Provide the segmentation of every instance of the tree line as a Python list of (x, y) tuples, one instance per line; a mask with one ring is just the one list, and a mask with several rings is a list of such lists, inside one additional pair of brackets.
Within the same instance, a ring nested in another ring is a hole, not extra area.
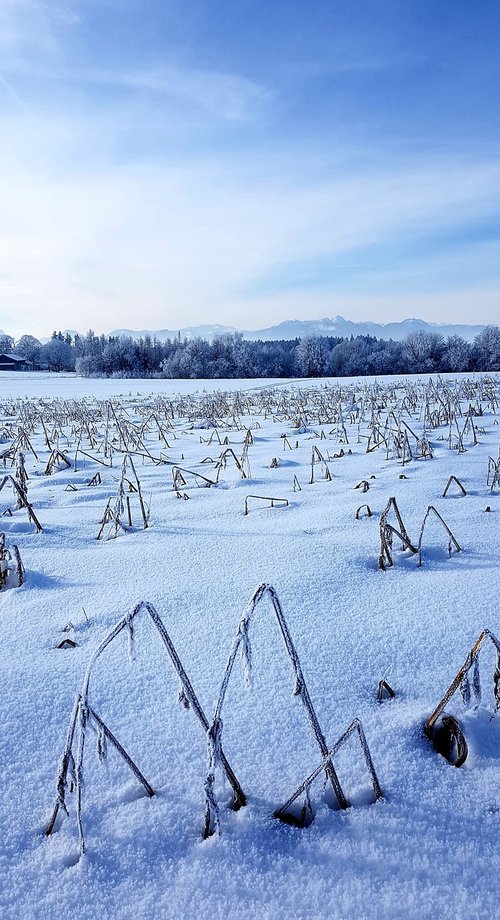
[(97, 335), (91, 330), (84, 336), (65, 334), (56, 331), (45, 345), (31, 335), (24, 335), (17, 341), (8, 336), (0, 337), (0, 353), (17, 353), (24, 357), (35, 370), (74, 371), (83, 376), (109, 377), (220, 378), (260, 378), (383, 375), (443, 372), (500, 371), (500, 326), (487, 326), (470, 344), (458, 336), (445, 338), (434, 331), (421, 331), (410, 334), (402, 341), (386, 340), (367, 335), (347, 338), (313, 336), (300, 339), (272, 341), (245, 341), (241, 333), (223, 334), (210, 342), (201, 338), (160, 341), (153, 336), (146, 335), (136, 340), (131, 337)]

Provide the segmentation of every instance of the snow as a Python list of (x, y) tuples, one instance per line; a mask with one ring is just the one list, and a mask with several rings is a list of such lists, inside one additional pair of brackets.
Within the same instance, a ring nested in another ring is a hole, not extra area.
[[(144, 438), (150, 452), (211, 479), (223, 447), (207, 426), (207, 394), (243, 390), (256, 407), (266, 389), (274, 393), (274, 412), (245, 414), (243, 430), (220, 425), (216, 430), (240, 458), (247, 426), (255, 442), (247, 449), (252, 478), (242, 479), (230, 458), (217, 486), (199, 489), (191, 478), (182, 490), (190, 500), (178, 500), (172, 486), (172, 466), (133, 457), (144, 498), (151, 506), (148, 528), (143, 530), (135, 492), (130, 494), (134, 528), (112, 540), (96, 539), (107, 500), (116, 498), (122, 459), (116, 454), (111, 469), (81, 455), (77, 467), (43, 475), (50, 452), (38, 420), (30, 437), (40, 461), (25, 450), (30, 500), (44, 530), (38, 535), (6, 486), (0, 494), (0, 512), (12, 505), (12, 516), (1, 517), (7, 545), (18, 544), (26, 571), (25, 584), (0, 593), (1, 680), (0, 911), (5, 918), (225, 918), (491, 918), (499, 913), (500, 730), (492, 693), (495, 654), (488, 646), (481, 654), (482, 704), (465, 711), (458, 692), (445, 709), (460, 718), (471, 754), (460, 770), (439, 756), (423, 735), (423, 727), (484, 627), (499, 636), (500, 540), (499, 493), (486, 486), (487, 457), (498, 458), (500, 427), (485, 399), (476, 446), (466, 434), (463, 453), (448, 449), (448, 426), (428, 430), (433, 460), (414, 459), (404, 466), (382, 447), (369, 454), (345, 411), (349, 445), (337, 441), (334, 424), (309, 417), (301, 432), (276, 403), (286, 396), (325, 392), (326, 381), (242, 381), (84, 380), (71, 375), (0, 374), (0, 428), (16, 419), (4, 410), (16, 398), (16, 410), (41, 400), (63, 420), (59, 449), (74, 460), (75, 436), (64, 422), (64, 399), (93, 409), (110, 397), (119, 417), (142, 423), (141, 410), (162, 394), (190, 408), (190, 417), (175, 418), (167, 449), (152, 429)], [(79, 859), (74, 796), (68, 795), (69, 812), (50, 837), (43, 836), (56, 798), (56, 780), (70, 715), (92, 654), (117, 622), (145, 599), (157, 609), (210, 723), (213, 717), (225, 667), (242, 617), (257, 586), (265, 582), (276, 590), (322, 731), (330, 749), (356, 716), (362, 723), (384, 797), (376, 802), (359, 746), (353, 737), (333, 761), (351, 808), (340, 812), (320, 775), (309, 790), (316, 820), (299, 830), (271, 817), (323, 759), (315, 740), (269, 598), (257, 605), (249, 629), (252, 665), (250, 690), (245, 688), (244, 667), (238, 654), (224, 700), (222, 743), (229, 762), (249, 799), (237, 813), (226, 807), (230, 792), (217, 773), (221, 834), (202, 841), (207, 748), (204, 730), (193, 711), (178, 705), (179, 677), (145, 613), (135, 621), (133, 661), (129, 661), (127, 629), (103, 653), (91, 671), (89, 699), (156, 791), (151, 799), (112, 748), (102, 764), (95, 751), (97, 736), (89, 727), (84, 759), (83, 816), (87, 852)], [(394, 495), (413, 543), (429, 504), (437, 507), (462, 549), (448, 555), (448, 538), (437, 521), (429, 520), (420, 568), (416, 556), (394, 549), (395, 567), (378, 570), (380, 514)], [(310, 482), (312, 446), (325, 457), (333, 479)], [(343, 405), (359, 404), (366, 381), (345, 380)], [(247, 494), (289, 499), (287, 507), (252, 501), (243, 515)], [(397, 696), (377, 704), (377, 685), (385, 675)], [(458, 477), (468, 492), (441, 497), (450, 474)], [(355, 510), (367, 501), (374, 515), (355, 520)], [(417, 408), (407, 421), (420, 435), (423, 425)], [(429, 378), (408, 380), (422, 395)], [(76, 648), (55, 648), (66, 636), (78, 642)], [(370, 482), (367, 494), (354, 487), (363, 480)], [(85, 485), (99, 471), (101, 485)], [(388, 392), (393, 378), (376, 382)], [(84, 450), (101, 458), (85, 439)], [(285, 432), (294, 449), (283, 449)], [(293, 492), (294, 475), (303, 488)]]

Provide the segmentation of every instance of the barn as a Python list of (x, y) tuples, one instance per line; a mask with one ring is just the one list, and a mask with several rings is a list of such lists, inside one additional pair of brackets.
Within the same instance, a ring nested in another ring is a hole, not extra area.
[(31, 369), (31, 363), (27, 361), (24, 357), (14, 354), (0, 354), (0, 371), (10, 370), (11, 371), (23, 371)]

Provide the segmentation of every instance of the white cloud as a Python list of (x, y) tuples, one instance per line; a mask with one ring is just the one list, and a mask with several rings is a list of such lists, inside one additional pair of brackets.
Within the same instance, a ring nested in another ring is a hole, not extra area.
[[(377, 148), (376, 137), (368, 151), (338, 149), (326, 141), (329, 130), (293, 143), (282, 133), (286, 117), (274, 88), (242, 75), (193, 66), (195, 43), (184, 51), (192, 66), (165, 59), (163, 64), (85, 66), (86, 46), (77, 29), (80, 12), (89, 12), (82, 0), (0, 0), (0, 213), (0, 302), (4, 311), (0, 325), (14, 331), (44, 333), (55, 326), (104, 329), (120, 326), (178, 326), (212, 320), (247, 327), (265, 325), (290, 317), (348, 312), (361, 318), (389, 319), (396, 308), (443, 320), (462, 309), (461, 319), (496, 319), (498, 311), (493, 281), (494, 243), (449, 246), (445, 255), (437, 252), (373, 275), (374, 293), (386, 285), (387, 296), (366, 294), (371, 273), (362, 249), (403, 242), (407, 252), (414, 241), (452, 232), (458, 241), (462, 227), (498, 216), (500, 208), (500, 165), (476, 154), (467, 160), (451, 149), (447, 157), (410, 155), (405, 160)], [(338, 47), (327, 69), (377, 68), (381, 57), (361, 57), (356, 47)], [(431, 290), (433, 276), (453, 277), (453, 260), (470, 275), (434, 293), (408, 295), (418, 271)], [(341, 293), (328, 271), (321, 280), (321, 263), (347, 258), (359, 267), (359, 285), (354, 270)], [(310, 290), (299, 289), (301, 265), (313, 274), (315, 261), (319, 265), (317, 283)], [(482, 264), (485, 270), (485, 284), (472, 285)], [(68, 65), (71, 46), (79, 63)], [(277, 111), (283, 121), (272, 123)]]
[[(210, 160), (192, 157), (183, 164), (167, 159), (117, 164), (112, 150), (131, 113), (126, 107), (111, 120), (105, 112), (98, 118), (11, 115), (3, 119), (0, 146), (0, 293), (3, 312), (0, 326), (17, 334), (28, 331), (43, 334), (54, 327), (105, 330), (122, 326), (174, 327), (215, 320), (242, 327), (267, 325), (294, 315), (301, 318), (340, 313), (389, 321), (400, 304), (399, 317), (410, 312), (435, 319), (494, 320), (495, 292), (490, 284), (462, 294), (458, 284), (451, 294), (370, 296), (355, 292), (355, 279), (350, 294), (340, 293), (332, 285), (313, 291), (279, 291), (279, 277), (287, 265), (352, 252), (396, 239), (409, 241), (495, 215), (500, 197), (500, 166), (491, 162), (456, 163), (440, 159), (424, 164), (401, 162), (351, 168), (345, 162), (334, 178), (321, 178), (302, 155), (220, 155)], [(268, 276), (277, 279), (275, 296), (244, 294)]]
[(176, 66), (170, 64), (153, 70), (139, 70), (127, 72), (98, 71), (92, 70), (83, 71), (73, 76), (84, 82), (93, 82), (110, 85), (162, 95), (190, 102), (215, 115), (231, 119), (245, 121), (261, 111), (273, 98), (272, 92), (261, 84), (238, 75), (229, 73)]
[(74, 25), (81, 20), (73, 3), (67, 2), (32, 0), (2, 0), (0, 7), (0, 60), (2, 67), (19, 65), (20, 63), (32, 60), (34, 55), (38, 57), (53, 57), (60, 49), (58, 34), (59, 29)]

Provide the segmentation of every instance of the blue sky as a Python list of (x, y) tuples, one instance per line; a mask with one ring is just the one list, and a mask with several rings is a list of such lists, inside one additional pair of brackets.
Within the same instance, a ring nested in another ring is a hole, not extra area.
[(13, 334), (46, 334), (54, 328), (168, 328), (214, 322), (254, 329), (290, 318), (306, 319), (341, 314), (353, 320), (391, 321), (415, 315), (431, 321), (498, 322), (500, 317), (500, 54), (500, 7), (496, 2), (449, 0), (307, 0), (63, 0), (0, 0), (0, 327)]

